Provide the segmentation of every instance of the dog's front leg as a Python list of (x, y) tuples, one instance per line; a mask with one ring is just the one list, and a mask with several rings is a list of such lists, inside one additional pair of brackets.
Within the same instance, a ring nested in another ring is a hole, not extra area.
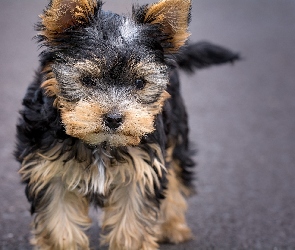
[[(21, 169), (19, 171), (23, 181), (27, 184), (26, 191), (27, 196), (31, 204), (31, 211), (34, 215), (34, 219), (32, 225), (33, 238), (31, 243), (38, 249), (45, 250), (80, 250), (89, 249), (89, 240), (84, 232), (90, 225), (91, 221), (88, 215), (89, 203), (89, 199), (87, 196), (87, 189), (90, 184), (83, 181), (86, 179), (91, 180), (91, 178), (85, 178), (93, 175), (97, 175), (96, 167), (92, 168), (93, 172), (85, 170), (85, 166), (89, 166), (87, 162), (80, 162), (69, 158), (70, 151), (64, 154), (60, 154), (62, 148), (64, 144), (56, 144), (56, 146), (47, 152), (35, 152), (24, 158)], [(86, 151), (80, 150), (86, 155)]]
[(103, 224), (102, 227), (106, 234), (103, 237), (103, 244), (109, 244), (109, 249), (112, 250), (151, 250), (158, 249), (157, 238), (156, 236), (158, 227), (156, 220), (156, 215), (155, 211), (150, 211), (146, 204), (145, 198), (135, 183), (129, 183), (128, 185), (115, 188), (104, 210)]
[(35, 216), (32, 224), (34, 237), (31, 242), (38, 249), (67, 250), (88, 249), (88, 239), (82, 228), (86, 228), (90, 225), (90, 220), (88, 216), (88, 201), (76, 192), (67, 190), (65, 186), (60, 179), (55, 179), (50, 182), (44, 190), (40, 192), (39, 197), (34, 201), (35, 205)]
[(77, 192), (67, 190), (66, 185), (58, 178), (50, 181), (46, 187), (36, 196), (33, 202), (35, 207), (35, 217), (32, 225), (34, 238), (33, 238), (31, 243), (35, 245), (35, 249), (47, 250), (69, 250), (88, 249), (89, 241), (83, 230), (89, 226), (90, 222), (88, 215), (88, 203), (87, 199)]
[(137, 148), (130, 148), (128, 151), (131, 160), (127, 160), (127, 162), (117, 166), (113, 166), (107, 170), (107, 175), (111, 175), (110, 193), (105, 203), (104, 214), (102, 222), (102, 227), (104, 234), (102, 237), (102, 244), (108, 244), (110, 250), (153, 250), (158, 249), (157, 237), (159, 233), (159, 223), (157, 219), (159, 211), (159, 202), (156, 197), (156, 189), (161, 186), (160, 176), (162, 176), (162, 171), (163, 165), (156, 159), (150, 159), (147, 153)]

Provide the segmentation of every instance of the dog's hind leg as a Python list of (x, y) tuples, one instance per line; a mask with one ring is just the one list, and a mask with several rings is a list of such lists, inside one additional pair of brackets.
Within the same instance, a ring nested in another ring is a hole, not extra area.
[(160, 242), (170, 242), (175, 244), (189, 240), (192, 238), (192, 234), (186, 222), (185, 213), (187, 209), (187, 203), (185, 197), (188, 193), (188, 189), (182, 184), (180, 180), (177, 176), (178, 167), (175, 161), (170, 162), (170, 166), (167, 177), (168, 181), (168, 187), (165, 194), (166, 198), (162, 201), (161, 208), (160, 217), (162, 222), (161, 229), (161, 233), (159, 239)]

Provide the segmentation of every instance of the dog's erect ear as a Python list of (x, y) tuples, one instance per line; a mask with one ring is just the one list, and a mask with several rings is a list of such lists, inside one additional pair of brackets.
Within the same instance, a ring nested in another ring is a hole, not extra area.
[(158, 25), (162, 32), (166, 38), (164, 43), (167, 44), (162, 44), (165, 51), (169, 53), (177, 52), (180, 47), (184, 45), (189, 36), (188, 25), (190, 20), (191, 0), (161, 0), (157, 3), (153, 4), (149, 6), (144, 6), (138, 9), (134, 8), (133, 13), (134, 17), (137, 22), (142, 23)]
[(93, 18), (97, 9), (101, 6), (101, 2), (96, 0), (51, 0), (51, 1), (44, 13), (40, 15), (43, 34), (50, 40), (67, 29), (75, 26), (84, 25), (90, 22)]

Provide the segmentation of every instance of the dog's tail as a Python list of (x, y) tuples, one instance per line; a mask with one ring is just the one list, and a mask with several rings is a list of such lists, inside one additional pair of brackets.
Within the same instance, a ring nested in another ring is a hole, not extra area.
[(208, 42), (197, 42), (199, 43), (190, 44), (182, 48), (179, 53), (175, 55), (175, 60), (180, 68), (190, 73), (193, 73), (195, 69), (202, 69), (214, 65), (218, 65), (226, 63), (234, 63), (235, 61), (240, 59), (240, 55), (225, 48), (217, 45), (212, 44)]

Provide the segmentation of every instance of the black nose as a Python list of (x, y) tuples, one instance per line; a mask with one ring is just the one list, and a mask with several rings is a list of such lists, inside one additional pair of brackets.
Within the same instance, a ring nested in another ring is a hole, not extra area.
[(105, 125), (111, 129), (116, 130), (114, 129), (118, 129), (121, 126), (123, 122), (123, 118), (121, 114), (116, 114), (110, 113), (112, 114), (107, 114), (104, 119)]

